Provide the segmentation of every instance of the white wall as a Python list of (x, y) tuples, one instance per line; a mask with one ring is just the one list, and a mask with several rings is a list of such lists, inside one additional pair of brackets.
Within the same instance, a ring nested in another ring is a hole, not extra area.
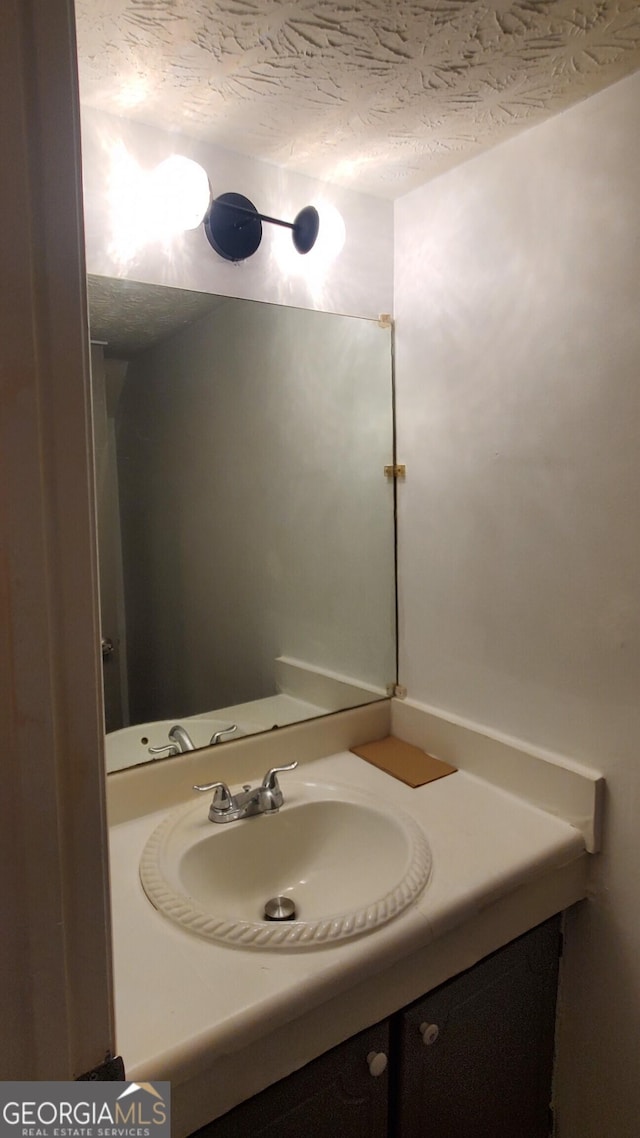
[(636, 1138), (640, 1113), (640, 910), (637, 879), (640, 850), (640, 309), (640, 73), (402, 199), (396, 206), (396, 314), (399, 460), (408, 463), (407, 483), (400, 488), (400, 680), (415, 700), (590, 764), (608, 776), (609, 800), (604, 852), (594, 870), (594, 897), (571, 922), (567, 947), (558, 1072), (558, 1132), (561, 1138)]
[[(393, 203), (325, 183), (191, 139), (83, 108), (82, 133), (87, 272), (220, 294), (372, 318), (393, 309)], [(208, 172), (214, 197), (231, 190), (247, 196), (261, 212), (290, 222), (305, 205), (317, 204), (323, 226), (323, 202), (338, 209), (345, 223), (346, 239), (342, 252), (333, 260), (323, 261), (320, 238), (316, 249), (302, 256), (294, 252), (289, 230), (265, 223), (261, 246), (253, 257), (239, 266), (222, 260), (209, 245), (202, 225), (173, 244), (169, 254), (158, 243), (143, 249), (131, 261), (123, 261), (115, 248), (109, 201), (115, 169), (127, 180), (123, 153), (148, 170), (175, 152), (197, 160)]]

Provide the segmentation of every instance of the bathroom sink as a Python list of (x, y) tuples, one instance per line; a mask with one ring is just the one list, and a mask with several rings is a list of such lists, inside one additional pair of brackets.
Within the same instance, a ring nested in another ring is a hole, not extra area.
[[(428, 882), (432, 858), (424, 833), (411, 817), (398, 811), (387, 812), (376, 800), (351, 789), (282, 779), (285, 802), (279, 812), (244, 819), (221, 826), (208, 822), (208, 799), (181, 808), (169, 815), (152, 834), (143, 852), (140, 867), (142, 885), (151, 903), (165, 916), (204, 938), (236, 946), (283, 950), (326, 945), (367, 934), (399, 915), (410, 905)], [(272, 922), (265, 918), (265, 905), (274, 898), (286, 898), (296, 907), (293, 919)]]

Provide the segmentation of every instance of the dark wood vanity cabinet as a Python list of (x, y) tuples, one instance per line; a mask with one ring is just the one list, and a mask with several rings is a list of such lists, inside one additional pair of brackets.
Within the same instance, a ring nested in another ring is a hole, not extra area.
[(549, 1130), (559, 946), (559, 919), (553, 919), (513, 942), (393, 1017), (391, 1046), (394, 1057), (394, 1077), (390, 1102), (391, 1136), (399, 1138), (547, 1138)]
[(547, 1138), (549, 1130), (557, 981), (560, 940), (560, 917), (555, 917), (514, 941), (387, 1020), (355, 1036), (197, 1132), (198, 1138), (358, 1138)]
[[(389, 1069), (388, 1064), (390, 1022), (384, 1021), (348, 1040), (197, 1132), (198, 1138), (339, 1138), (387, 1138)], [(387, 1057), (386, 1069), (373, 1077), (366, 1057), (374, 1055)]]

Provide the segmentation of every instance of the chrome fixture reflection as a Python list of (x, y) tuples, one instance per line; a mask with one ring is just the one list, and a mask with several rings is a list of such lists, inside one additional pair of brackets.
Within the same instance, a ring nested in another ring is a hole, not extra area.
[(284, 221), (258, 212), (254, 204), (241, 194), (231, 192), (222, 194), (212, 201), (204, 218), (204, 228), (210, 244), (222, 258), (234, 262), (245, 260), (256, 252), (262, 239), (262, 221), (291, 229), (293, 244), (299, 253), (306, 254), (314, 247), (319, 231), (319, 215), (314, 206), (306, 206), (297, 214), (293, 222)]
[(169, 731), (169, 738), (170, 742), (166, 745), (162, 746), (148, 748), (148, 753), (156, 756), (161, 755), (164, 757), (168, 757), (195, 750), (195, 746), (187, 730), (179, 724), (175, 724)]
[(217, 730), (211, 737), (209, 745), (216, 745), (220, 743), (225, 736), (232, 734), (238, 731), (238, 727), (237, 724), (233, 724), (228, 727)]

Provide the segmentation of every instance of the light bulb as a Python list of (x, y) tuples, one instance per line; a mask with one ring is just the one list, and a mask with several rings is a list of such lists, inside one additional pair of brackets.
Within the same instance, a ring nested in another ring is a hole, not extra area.
[(149, 217), (149, 228), (160, 237), (165, 239), (171, 236), (197, 227), (202, 221), (210, 203), (210, 187), (208, 177), (204, 169), (195, 161), (179, 155), (174, 155), (159, 164), (150, 174), (147, 188)]

